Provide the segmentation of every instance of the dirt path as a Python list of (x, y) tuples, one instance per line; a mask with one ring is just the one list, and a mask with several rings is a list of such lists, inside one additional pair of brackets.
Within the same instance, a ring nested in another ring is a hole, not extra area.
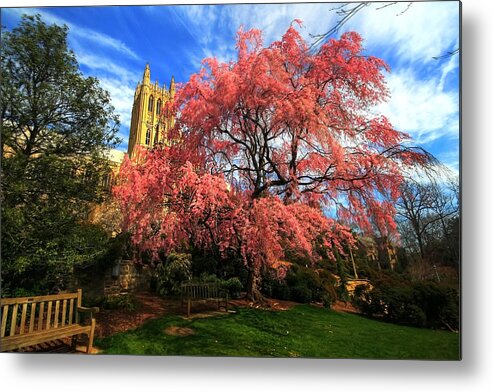
[(167, 314), (176, 314), (180, 312), (180, 305), (179, 300), (165, 299), (149, 292), (141, 292), (133, 294), (138, 304), (136, 309), (131, 311), (121, 309), (113, 310), (101, 310), (96, 316), (96, 326), (95, 335), (99, 338), (103, 338), (121, 332), (136, 328), (148, 320), (160, 317)]

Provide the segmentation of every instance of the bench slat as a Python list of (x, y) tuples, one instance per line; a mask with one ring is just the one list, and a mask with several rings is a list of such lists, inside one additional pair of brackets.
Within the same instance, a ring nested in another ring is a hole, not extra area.
[(43, 328), (43, 323), (44, 311), (44, 307), (45, 303), (41, 301), (39, 309), (38, 326), (38, 330), (42, 330)]
[(45, 329), (47, 330), (51, 329), (51, 325), (52, 307), (52, 301), (49, 301), (48, 304), (47, 316), (46, 327)]
[(22, 306), (22, 312), (21, 319), (20, 332), (19, 332), (21, 335), (24, 334), (25, 325), (27, 313), (27, 303), (24, 303)]
[(17, 326), (17, 321), (18, 305), (16, 304), (14, 305), (13, 306), (13, 310), (12, 315), (10, 332), (10, 336), (12, 336), (15, 334), (16, 324)]
[(60, 308), (60, 302), (58, 299), (56, 302), (55, 308), (54, 319), (54, 323), (53, 327), (56, 328), (58, 328), (59, 310)]
[(36, 306), (37, 303), (35, 302), (34, 301), (31, 305), (31, 311), (29, 325), (29, 333), (32, 333), (34, 329), (35, 320)]
[(71, 325), (73, 320), (73, 313), (74, 303), (74, 299), (70, 299), (69, 312), (69, 319), (68, 324)]
[(7, 319), (8, 315), (9, 305), (4, 305), (3, 308), (2, 312), (1, 331), (1, 337), (4, 337), (5, 335), (6, 327), (7, 323)]
[(62, 313), (61, 327), (65, 326), (66, 316), (66, 310), (67, 300), (63, 300)]

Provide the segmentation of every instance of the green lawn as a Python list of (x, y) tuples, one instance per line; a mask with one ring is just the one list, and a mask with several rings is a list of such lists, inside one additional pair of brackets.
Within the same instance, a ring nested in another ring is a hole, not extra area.
[[(167, 316), (148, 322), (139, 328), (96, 341), (96, 346), (106, 354), (186, 355), (215, 356), (293, 357), (342, 358), (411, 359), (436, 359), (459, 360), (459, 335), (455, 333), (399, 326), (376, 321), (352, 314), (341, 313), (306, 305), (299, 305), (287, 311), (274, 311), (238, 308), (237, 313), (209, 318), (186, 320), (178, 316)], [(188, 336), (170, 336), (163, 331), (171, 326), (192, 328), (195, 334)]]

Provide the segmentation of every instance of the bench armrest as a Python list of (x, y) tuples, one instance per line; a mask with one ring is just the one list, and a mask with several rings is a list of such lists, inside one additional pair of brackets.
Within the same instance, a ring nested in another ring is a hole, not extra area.
[(81, 313), (90, 313), (90, 317), (93, 318), (93, 314), (99, 312), (99, 308), (97, 307), (93, 307), (89, 308), (85, 307), (77, 307), (77, 311)]

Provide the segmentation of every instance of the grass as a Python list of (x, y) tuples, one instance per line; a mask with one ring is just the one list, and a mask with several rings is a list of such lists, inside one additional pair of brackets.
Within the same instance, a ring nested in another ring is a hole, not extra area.
[[(177, 316), (166, 316), (146, 323), (137, 329), (118, 334), (96, 341), (96, 346), (106, 354), (176, 355), (278, 357), (349, 358), (390, 359), (420, 359), (459, 360), (459, 335), (451, 332), (430, 330), (399, 326), (368, 319), (357, 315), (336, 312), (307, 305), (299, 305), (287, 311), (275, 311), (240, 308), (233, 314), (207, 318), (187, 320)], [(192, 328), (195, 334), (188, 336), (171, 336), (165, 333), (165, 329), (172, 326)]]

